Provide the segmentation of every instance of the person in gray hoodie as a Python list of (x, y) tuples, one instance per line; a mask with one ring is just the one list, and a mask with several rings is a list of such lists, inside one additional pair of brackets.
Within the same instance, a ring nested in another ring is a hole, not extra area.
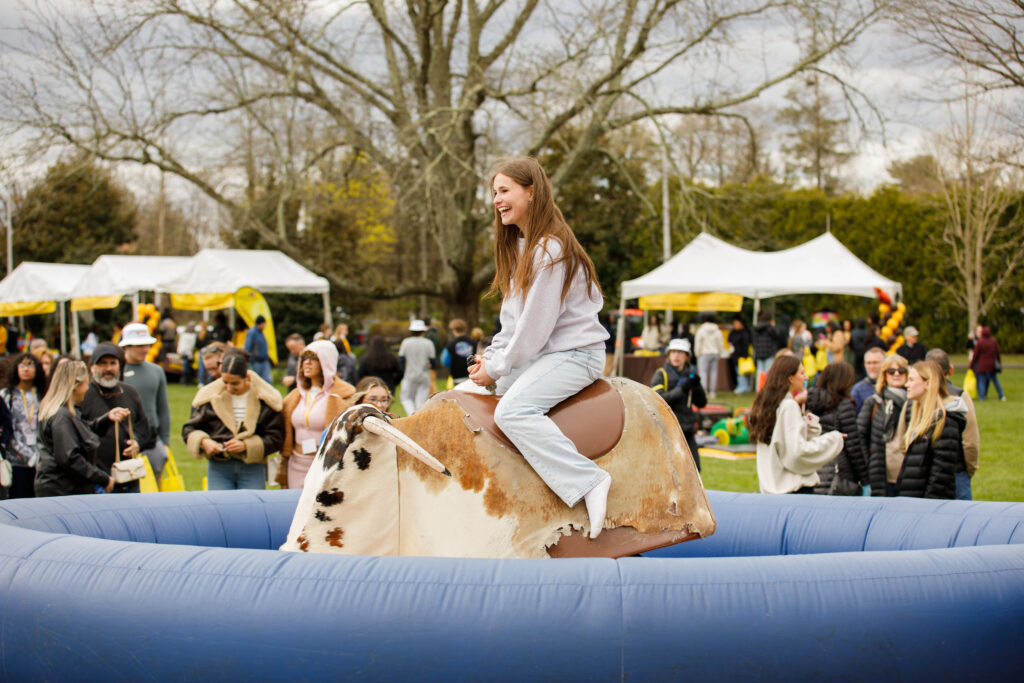
[(501, 329), (470, 370), (470, 379), (481, 388), (495, 385), (495, 393), (502, 395), (494, 412), (495, 421), (551, 490), (570, 508), (583, 498), (588, 512), (591, 538), (596, 538), (603, 528), (611, 476), (583, 455), (546, 414), (553, 406), (601, 378), (605, 360), (605, 341), (609, 335), (597, 318), (604, 303), (594, 265), (565, 221), (552, 196), (551, 184), (539, 163), (531, 158), (516, 158), (500, 163), (491, 177), (490, 187), (494, 206), (495, 257), (496, 271), (491, 289), (503, 295), (500, 316)]

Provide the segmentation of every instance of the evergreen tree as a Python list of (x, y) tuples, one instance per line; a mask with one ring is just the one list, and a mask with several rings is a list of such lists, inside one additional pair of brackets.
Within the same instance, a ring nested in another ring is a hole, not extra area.
[(12, 216), (14, 238), (13, 255), (15, 262), (32, 261), (88, 264), (101, 255), (118, 252), (135, 239), (134, 225), (136, 212), (135, 202), (130, 192), (115, 181), (110, 172), (83, 155), (70, 160), (56, 163), (37, 184), (30, 188)]

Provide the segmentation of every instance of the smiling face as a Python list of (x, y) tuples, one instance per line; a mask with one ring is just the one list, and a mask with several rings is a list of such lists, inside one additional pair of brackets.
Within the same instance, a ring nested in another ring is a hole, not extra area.
[(105, 388), (112, 388), (118, 385), (119, 366), (119, 362), (114, 356), (104, 356), (94, 363), (92, 369), (93, 377), (99, 385)]
[(533, 188), (523, 186), (503, 174), (499, 173), (494, 176), (492, 188), (492, 200), (503, 225), (523, 225), (533, 196)]

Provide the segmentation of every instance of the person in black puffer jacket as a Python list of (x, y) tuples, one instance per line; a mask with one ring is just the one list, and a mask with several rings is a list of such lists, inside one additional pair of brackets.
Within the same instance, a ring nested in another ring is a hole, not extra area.
[(899, 469), (887, 467), (887, 461), (893, 461), (902, 456), (902, 445), (898, 441), (899, 417), (906, 400), (905, 386), (908, 370), (906, 359), (894, 354), (884, 359), (876, 385), (876, 392), (865, 400), (858, 415), (858, 430), (862, 442), (867, 451), (868, 467), (868, 480), (872, 496), (893, 496)]
[(966, 404), (958, 397), (949, 397), (945, 389), (945, 379), (938, 365), (930, 360), (916, 363), (911, 367), (907, 385), (908, 403), (904, 406), (905, 430), (903, 441), (905, 452), (896, 484), (896, 496), (953, 499), (956, 493), (955, 470), (962, 451), (962, 435), (966, 422)]
[(851, 364), (840, 361), (828, 364), (819, 376), (817, 385), (808, 390), (806, 409), (818, 416), (822, 432), (837, 431), (846, 435), (843, 449), (834, 461), (818, 469), (820, 483), (813, 488), (815, 494), (830, 495), (834, 476), (838, 473), (845, 480), (861, 486), (867, 483), (867, 457), (858, 431), (856, 406), (849, 393), (855, 379), (855, 372)]
[(694, 369), (689, 363), (690, 351), (689, 340), (673, 339), (668, 344), (668, 362), (653, 374), (650, 385), (668, 404), (679, 422), (699, 472), (700, 461), (695, 437), (698, 419), (692, 408), (694, 406), (700, 408), (707, 405), (706, 394)]

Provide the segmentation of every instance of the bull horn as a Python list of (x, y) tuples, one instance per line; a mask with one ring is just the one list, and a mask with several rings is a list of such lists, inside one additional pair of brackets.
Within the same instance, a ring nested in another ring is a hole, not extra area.
[(429, 467), (450, 477), (451, 473), (443, 464), (412, 439), (383, 419), (373, 416), (368, 416), (363, 421), (362, 425), (365, 430), (388, 440), (398, 447), (408, 452)]

